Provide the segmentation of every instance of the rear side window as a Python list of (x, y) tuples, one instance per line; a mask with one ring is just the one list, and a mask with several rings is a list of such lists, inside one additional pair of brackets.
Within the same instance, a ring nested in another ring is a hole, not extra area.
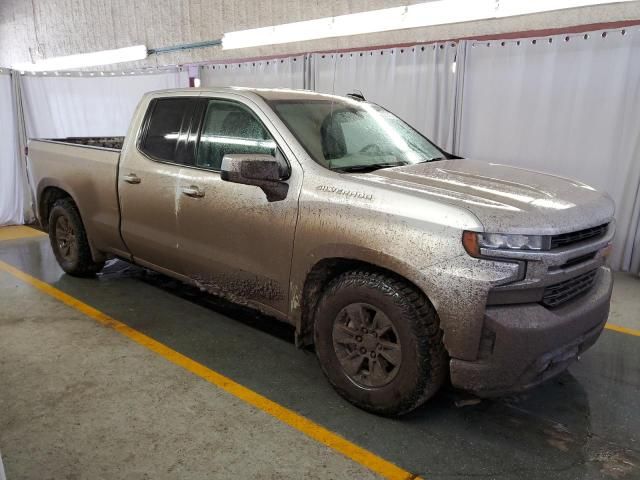
[(223, 156), (230, 154), (275, 154), (276, 144), (262, 123), (249, 109), (235, 102), (220, 100), (212, 100), (208, 102), (196, 157), (196, 166), (216, 170), (220, 170)]
[(154, 100), (150, 105), (147, 116), (146, 128), (141, 146), (141, 150), (148, 155), (157, 159), (177, 163), (193, 163), (188, 161), (186, 143), (193, 113), (197, 100), (193, 98), (167, 98)]

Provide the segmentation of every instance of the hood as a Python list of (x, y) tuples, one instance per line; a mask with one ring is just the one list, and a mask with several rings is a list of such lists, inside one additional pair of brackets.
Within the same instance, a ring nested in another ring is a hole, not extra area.
[(414, 195), (431, 197), (435, 200), (462, 207), (470, 211), (480, 220), (486, 231), (497, 233), (522, 233), (550, 235), (582, 229), (608, 222), (612, 219), (614, 211), (613, 201), (606, 195), (580, 182), (553, 175), (527, 170), (521, 168), (466, 159), (456, 159), (431, 162), (380, 170), (364, 175), (357, 175), (361, 180), (381, 184), (393, 189), (403, 190)]

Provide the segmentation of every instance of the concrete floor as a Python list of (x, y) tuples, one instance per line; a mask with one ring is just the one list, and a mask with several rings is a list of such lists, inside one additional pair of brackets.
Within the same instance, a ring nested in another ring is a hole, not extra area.
[(640, 276), (619, 272), (615, 276), (615, 281), (609, 321), (611, 323), (635, 329), (640, 329)]
[[(87, 303), (151, 337), (320, 424), (424, 479), (500, 478), (512, 479), (640, 478), (640, 337), (605, 330), (599, 342), (562, 376), (526, 394), (490, 401), (472, 402), (464, 395), (447, 388), (422, 408), (400, 420), (383, 419), (353, 408), (334, 393), (323, 377), (313, 353), (294, 348), (292, 329), (271, 319), (226, 304), (165, 277), (117, 261), (108, 266), (97, 279), (77, 279), (63, 274), (53, 259), (47, 238), (37, 237), (0, 242), (0, 259)], [(356, 479), (377, 478), (368, 470), (250, 406), (4, 272), (0, 271), (0, 447), (8, 479), (217, 478), (313, 478)], [(640, 329), (640, 278), (618, 274), (610, 321), (631, 328)]]

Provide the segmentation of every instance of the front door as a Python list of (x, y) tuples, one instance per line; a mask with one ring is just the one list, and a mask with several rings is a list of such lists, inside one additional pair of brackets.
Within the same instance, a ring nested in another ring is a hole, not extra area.
[(193, 162), (193, 149), (188, 147), (189, 128), (198, 106), (198, 98), (193, 96), (152, 99), (149, 103), (137, 147), (131, 145), (128, 151), (123, 152), (123, 158), (118, 177), (118, 186), (121, 208), (121, 231), (124, 242), (137, 263), (154, 268), (180, 272), (180, 260), (178, 254), (179, 239), (176, 218), (179, 196), (179, 173), (183, 164)]
[(277, 142), (267, 118), (257, 110), (230, 95), (225, 98), (208, 99), (196, 155), (195, 168), (184, 168), (180, 174), (180, 196), (178, 222), (181, 254), (186, 272), (202, 289), (224, 296), (233, 301), (261, 307), (276, 314), (288, 314), (289, 279), (301, 176), (300, 168), (292, 169), (287, 197), (283, 200), (269, 202), (260, 187), (232, 183), (221, 180), (219, 172), (223, 156), (229, 154), (253, 153), (286, 155), (290, 163), (296, 161), (288, 150), (279, 150), (278, 144), (285, 145), (282, 141)]

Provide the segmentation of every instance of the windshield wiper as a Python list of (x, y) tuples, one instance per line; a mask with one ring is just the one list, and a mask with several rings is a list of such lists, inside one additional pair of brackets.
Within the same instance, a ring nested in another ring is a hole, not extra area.
[(396, 163), (382, 163), (378, 164), (358, 165), (349, 166), (338, 168), (332, 170), (345, 173), (365, 173), (374, 171), (380, 169), (401, 166), (406, 165), (406, 163), (394, 162)]

